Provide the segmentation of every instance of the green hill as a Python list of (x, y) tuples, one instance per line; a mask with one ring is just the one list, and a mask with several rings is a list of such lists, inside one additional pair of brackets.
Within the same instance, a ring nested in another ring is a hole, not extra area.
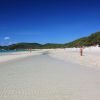
[(45, 49), (56, 48), (62, 48), (63, 46), (63, 44), (58, 44), (49, 43), (42, 45), (41, 49), (42, 48), (47, 48)]
[(17, 49), (45, 49), (58, 48), (73, 47), (88, 46), (95, 45), (99, 44), (100, 46), (100, 32), (95, 32), (97, 33), (93, 33), (92, 35), (78, 39), (69, 43), (63, 44), (57, 44), (49, 43), (42, 45), (44, 44), (34, 43), (20, 43), (14, 44), (7, 46), (0, 46), (0, 49), (12, 50)]
[(91, 35), (90, 36), (81, 38), (66, 44), (64, 45), (67, 47), (73, 47), (86, 46), (96, 45), (99, 44), (100, 46), (100, 32), (95, 32), (97, 33), (94, 33)]
[(13, 44), (9, 46), (8, 45), (8, 49), (12, 50), (17, 49), (31, 49), (40, 48), (41, 46), (41, 44), (35, 43), (16, 43), (18, 44)]

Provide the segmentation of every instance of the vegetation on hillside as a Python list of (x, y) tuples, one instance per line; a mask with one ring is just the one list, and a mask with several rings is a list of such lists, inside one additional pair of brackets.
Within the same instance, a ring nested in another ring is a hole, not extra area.
[(13, 44), (8, 47), (8, 49), (12, 50), (19, 49), (33, 49), (37, 48), (37, 49), (41, 47), (41, 44), (35, 43), (16, 43), (18, 44)]
[(0, 46), (0, 49), (10, 50), (14, 50), (17, 49), (15, 50), (19, 49), (17, 50), (22, 49), (45, 49), (58, 48), (73, 47), (88, 46), (96, 45), (99, 44), (100, 46), (100, 32), (97, 32), (87, 37), (84, 37), (76, 40), (69, 43), (63, 44), (58, 44), (48, 43), (43, 45), (38, 43), (20, 43), (14, 44), (7, 46)]
[(95, 32), (97, 33), (94, 33), (91, 35), (90, 36), (81, 38), (66, 44), (64, 45), (67, 47), (73, 47), (86, 46), (90, 46), (99, 44), (100, 46), (100, 32)]
[(42, 45), (41, 49), (42, 48), (49, 49), (52, 48), (50, 49), (55, 48), (62, 48), (63, 46), (63, 44), (58, 44), (49, 43)]

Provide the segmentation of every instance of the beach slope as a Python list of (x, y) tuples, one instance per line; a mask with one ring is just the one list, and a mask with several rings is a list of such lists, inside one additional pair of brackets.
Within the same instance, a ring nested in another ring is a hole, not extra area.
[(84, 66), (70, 61), (66, 61), (58, 60), (55, 58), (50, 57), (47, 53), (42, 53), (44, 54), (33, 56), (31, 56), (24, 58), (13, 60), (3, 63), (0, 64), (0, 100), (100, 100), (100, 70), (98, 70), (92, 69), (88, 67), (84, 67)]

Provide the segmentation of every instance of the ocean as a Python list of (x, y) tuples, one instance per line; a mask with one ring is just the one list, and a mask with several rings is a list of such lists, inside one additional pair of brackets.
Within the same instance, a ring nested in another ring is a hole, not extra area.
[(6, 55), (18, 52), (28, 51), (26, 50), (0, 50), (0, 57), (2, 55)]

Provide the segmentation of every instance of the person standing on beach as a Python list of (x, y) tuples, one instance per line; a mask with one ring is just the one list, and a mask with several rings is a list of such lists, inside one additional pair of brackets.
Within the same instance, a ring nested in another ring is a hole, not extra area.
[(80, 56), (83, 56), (83, 47), (80, 47)]

